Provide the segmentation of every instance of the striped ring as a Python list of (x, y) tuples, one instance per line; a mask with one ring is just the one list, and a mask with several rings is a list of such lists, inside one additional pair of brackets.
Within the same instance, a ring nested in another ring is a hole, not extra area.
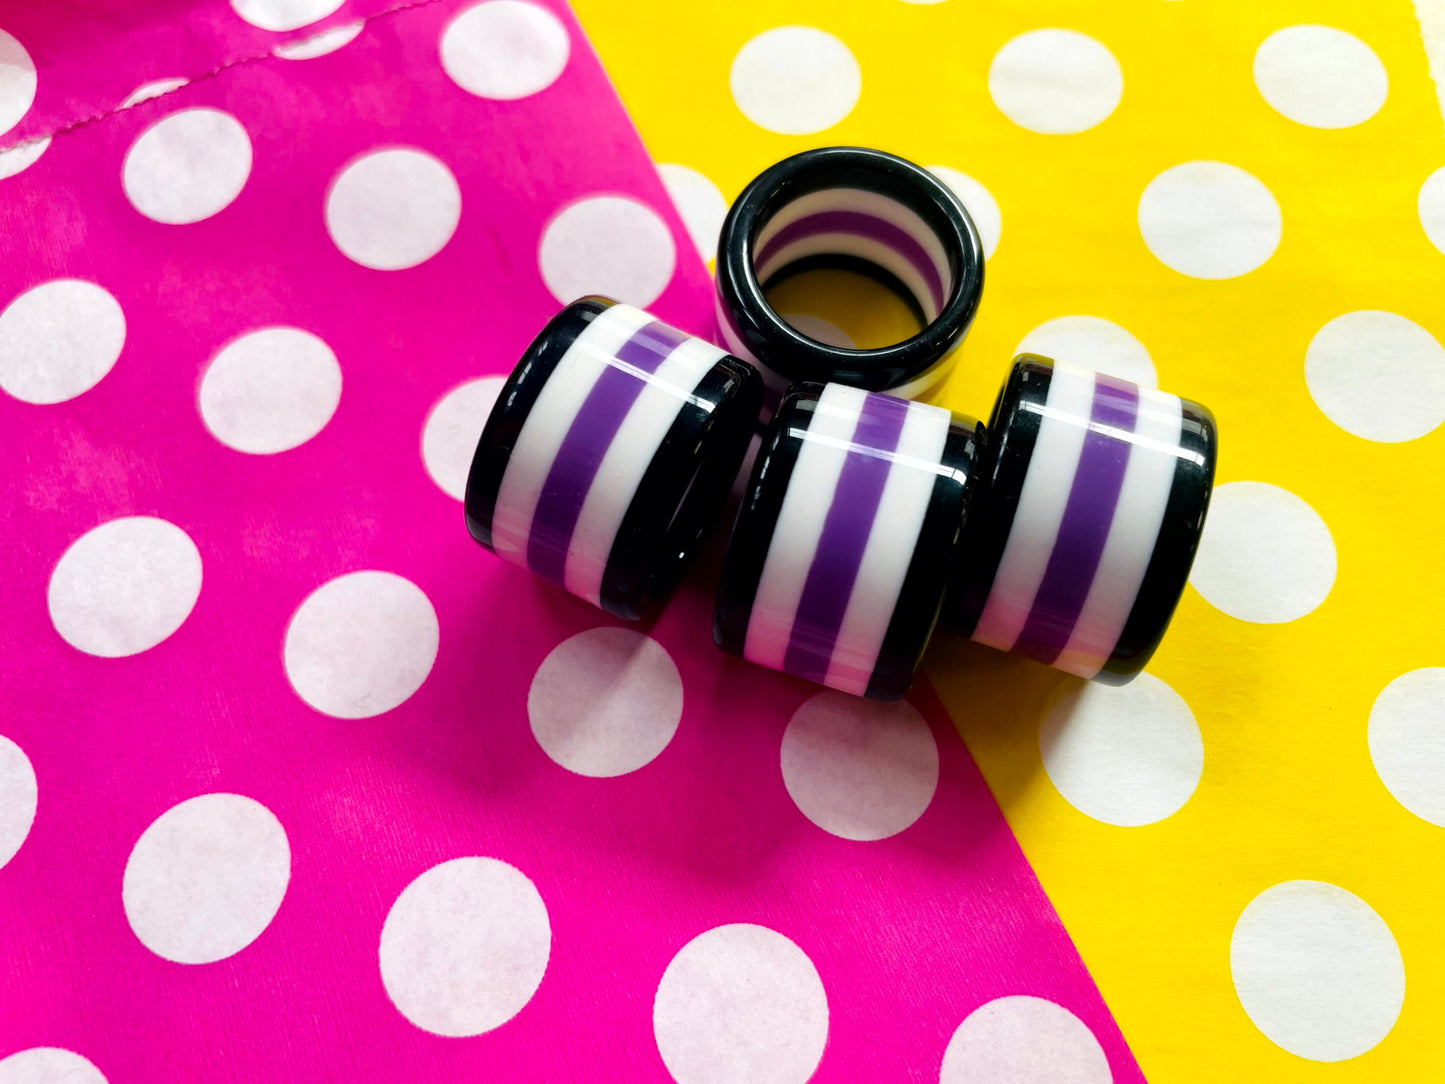
[(468, 478), (465, 505), (469, 533), (493, 553), (622, 618), (638, 619), (654, 611), (670, 594), (717, 515), (744, 455), (761, 404), (762, 382), (755, 369), (705, 341), (683, 334), (637, 309), (602, 298), (585, 298), (566, 307), (534, 340), (504, 386), (479, 441)]
[(1028, 355), (1019, 356), (996, 406), (980, 462), (979, 490), (960, 549), (946, 620), (979, 642), (1037, 660), (1082, 677), (1119, 684), (1142, 670), (1159, 644), (1187, 581), (1212, 491), (1217, 438), (1213, 415), (1199, 404), (1098, 373)]
[[(836, 382), (910, 398), (930, 389), (945, 376), (976, 312), (983, 286), (983, 254), (978, 232), (957, 197), (931, 173), (897, 156), (863, 148), (833, 147), (803, 152), (774, 165), (750, 183), (728, 213), (721, 232), (716, 279), (719, 326), (725, 342), (736, 355), (759, 364), (775, 399), (793, 381)], [(819, 268), (851, 270), (882, 282), (909, 306), (923, 330), (900, 343), (869, 350), (846, 349), (818, 342), (793, 328), (767, 303), (765, 291), (791, 276)]]
[(975, 442), (975, 424), (939, 408), (840, 385), (799, 384), (790, 388), (764, 437), (728, 551), (715, 609), (714, 636), (722, 648), (757, 663), (857, 695), (893, 700), (905, 694), (936, 622), (971, 483)]

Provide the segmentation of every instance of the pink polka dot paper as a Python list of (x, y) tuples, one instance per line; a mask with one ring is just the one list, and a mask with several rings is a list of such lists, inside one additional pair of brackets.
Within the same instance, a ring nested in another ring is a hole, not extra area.
[[(466, 460), (501, 375), (566, 294), (611, 291), (692, 332), (711, 333), (711, 289), (693, 246), (571, 14), (559, 3), (435, 1), (383, 13), (326, 52), (245, 62), (58, 135), (40, 158), (0, 184), (0, 453), (6, 619), (0, 634), (0, 1080), (132, 1081), (935, 1079), (1141, 1080), (1137, 1067), (952, 726), (926, 687), (906, 705), (871, 706), (726, 658), (710, 645), (707, 577), (699, 575), (652, 628), (626, 628), (483, 552), (467, 538), (458, 497)], [(344, 23), (356, 4), (235, 2), (187, 9), (206, 27), (316, 19)], [(63, 102), (90, 94), (75, 66), (58, 61), (37, 76)], [(153, 51), (123, 60), (135, 82), (156, 74)]]
[(283, 57), (327, 48), (359, 22), (411, 5), (415, 0), (121, 0), (74, 0), (66, 3), (17, 3), (4, 5), (0, 23), (0, 150), (22, 143), (32, 143), (67, 128), (99, 119), (143, 97), (242, 63), (251, 63), (274, 52)]

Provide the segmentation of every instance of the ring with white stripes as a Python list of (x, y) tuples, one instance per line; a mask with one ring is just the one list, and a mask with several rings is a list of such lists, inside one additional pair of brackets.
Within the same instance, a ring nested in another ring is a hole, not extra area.
[(798, 384), (789, 389), (764, 436), (726, 556), (714, 614), (714, 638), (721, 648), (757, 663), (858, 695), (894, 700), (906, 692), (936, 623), (972, 483), (976, 423), (936, 407), (837, 384)]
[[(806, 151), (775, 164), (749, 184), (727, 214), (719, 241), (716, 280), (719, 324), (725, 342), (735, 355), (760, 364), (774, 399), (793, 381), (835, 382), (912, 398), (942, 380), (975, 315), (983, 287), (984, 255), (978, 231), (957, 197), (935, 175), (897, 156), (865, 148), (833, 147)], [(904, 341), (876, 349), (846, 349), (819, 342), (793, 327), (769, 305), (765, 291), (791, 276), (815, 269), (847, 269), (882, 282), (908, 305), (923, 330)]]
[(720, 511), (755, 428), (762, 395), (762, 380), (751, 366), (632, 307), (594, 296), (567, 305), (534, 340), (504, 385), (481, 436), (468, 477), (464, 508), (470, 534), (493, 553), (624, 619), (638, 619), (655, 611), (671, 592)]
[(994, 409), (979, 463), (979, 480), (956, 564), (956, 585), (945, 608), (945, 621), (981, 643), (1030, 657), (1076, 675), (1115, 684), (1125, 682), (1144, 668), (1160, 642), (1184, 588), (1203, 527), (1212, 488), (1217, 444), (1214, 416), (1197, 403), (1091, 371), (1029, 355), (1019, 355)]

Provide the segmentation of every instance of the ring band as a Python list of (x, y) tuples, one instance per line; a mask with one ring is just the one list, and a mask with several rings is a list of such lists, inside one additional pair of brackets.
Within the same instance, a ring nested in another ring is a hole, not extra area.
[(755, 369), (714, 346), (661, 323), (640, 309), (592, 296), (567, 305), (534, 340), (503, 387), (482, 434), (470, 469), (465, 498), (466, 519), (471, 536), (487, 549), (619, 617), (635, 620), (654, 612), (670, 594), (720, 510), (746, 450), (761, 405), (762, 382)]
[(975, 450), (975, 424), (943, 409), (841, 385), (800, 384), (789, 389), (764, 436), (726, 556), (714, 614), (714, 638), (721, 648), (751, 661), (857, 695), (893, 700), (905, 694), (937, 620), (970, 488)]
[[(806, 151), (775, 164), (750, 183), (728, 213), (720, 234), (716, 278), (719, 325), (731, 352), (760, 365), (775, 396), (793, 381), (834, 382), (910, 398), (923, 393), (945, 376), (980, 304), (985, 260), (977, 229), (954, 193), (928, 171), (894, 155), (863, 148), (835, 147)], [(875, 349), (847, 349), (818, 342), (789, 325), (769, 304), (764, 291), (792, 275), (821, 268), (852, 270), (882, 282), (910, 307), (923, 329), (903, 342)]]
[(1143, 669), (1160, 642), (1184, 588), (1203, 527), (1213, 483), (1218, 434), (1210, 411), (1199, 404), (1099, 373), (1029, 355), (1019, 355), (994, 409), (979, 462), (979, 482), (959, 550), (956, 585), (945, 608), (945, 621), (980, 642), (1032, 658), (1081, 677), (1122, 684)]

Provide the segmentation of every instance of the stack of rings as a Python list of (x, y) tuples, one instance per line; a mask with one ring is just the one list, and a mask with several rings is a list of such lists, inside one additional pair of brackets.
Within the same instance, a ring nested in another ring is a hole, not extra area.
[[(1030, 354), (1017, 357), (987, 425), (908, 398), (944, 376), (975, 312), (982, 284), (982, 250), (967, 212), (933, 175), (891, 155), (854, 148), (829, 148), (788, 158), (751, 183), (723, 227), (717, 281), (722, 333), (733, 354), (602, 297), (569, 304), (536, 338), (506, 382), (478, 443), (464, 498), (468, 530), (483, 547), (619, 617), (634, 620), (653, 615), (676, 586), (725, 502), (770, 391), (772, 412), (749, 477), (723, 566), (712, 626), (719, 647), (756, 663), (857, 695), (893, 700), (905, 694), (939, 620), (977, 641), (1088, 678), (1119, 684), (1141, 671), (1156, 649), (1184, 590), (1211, 495), (1217, 444), (1214, 419), (1201, 404)], [(794, 331), (765, 301), (763, 290), (781, 278), (816, 267), (852, 268), (881, 280), (911, 303), (924, 329), (902, 343), (874, 350), (843, 350)]]
[[(719, 241), (716, 280), (719, 323), (723, 339), (734, 354), (760, 365), (774, 403), (788, 384), (798, 381), (835, 382), (911, 398), (932, 388), (946, 375), (979, 305), (983, 283), (983, 249), (976, 227), (952, 191), (928, 171), (892, 154), (862, 148), (832, 147), (803, 152), (774, 165), (750, 183), (726, 216)], [(907, 303), (923, 330), (902, 342), (876, 349), (846, 349), (819, 342), (794, 328), (767, 302), (765, 291), (793, 275), (816, 269), (846, 269), (880, 281)]]
[(470, 469), (464, 502), (468, 528), (474, 539), (489, 550), (621, 618), (635, 620), (653, 613), (671, 593), (717, 517), (747, 449), (761, 404), (762, 383), (756, 370), (714, 346), (661, 323), (636, 308), (593, 297), (569, 304), (535, 339), (505, 383), (483, 431)]

